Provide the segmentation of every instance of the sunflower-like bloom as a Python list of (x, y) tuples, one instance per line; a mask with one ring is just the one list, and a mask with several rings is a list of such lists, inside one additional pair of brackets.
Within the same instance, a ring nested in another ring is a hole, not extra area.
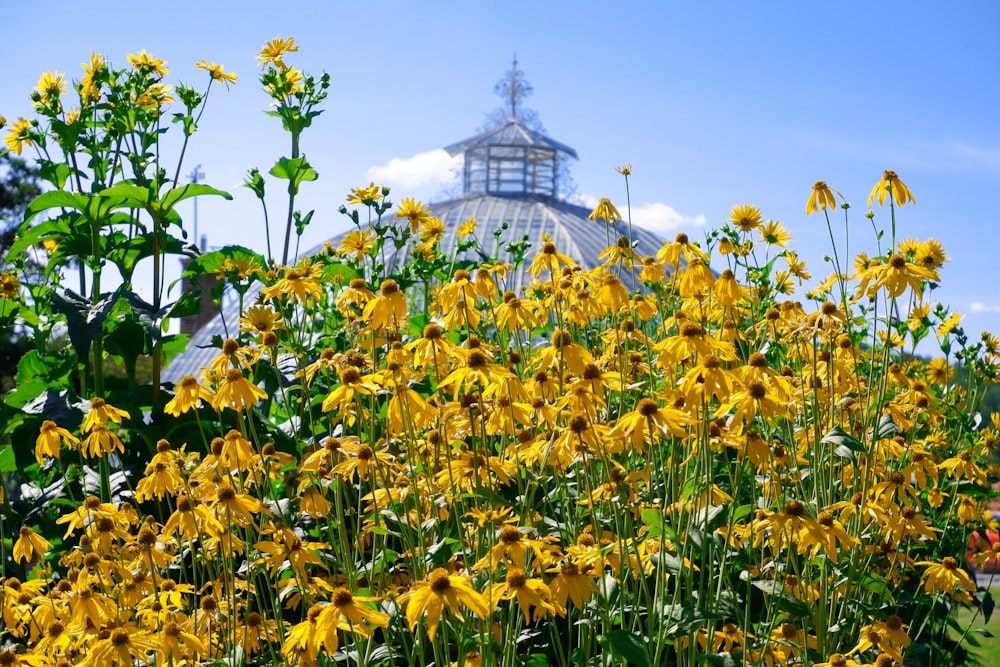
[(155, 58), (144, 49), (135, 54), (127, 54), (127, 61), (133, 66), (133, 70), (143, 72), (147, 74), (154, 74), (160, 78), (169, 74), (169, 70), (165, 67), (166, 61), (161, 59)]
[(371, 182), (368, 186), (360, 186), (353, 188), (347, 198), (348, 202), (355, 205), (360, 205), (371, 206), (384, 198), (386, 190), (380, 185)]
[(226, 371), (225, 380), (219, 388), (212, 402), (213, 406), (218, 410), (229, 407), (235, 410), (250, 409), (259, 401), (267, 398), (267, 394), (262, 390), (245, 378), (241, 370), (234, 368)]
[(602, 220), (608, 223), (613, 223), (621, 218), (621, 214), (608, 198), (602, 198), (588, 217), (591, 220)]
[(632, 451), (645, 452), (645, 441), (655, 442), (657, 437), (665, 437), (669, 434), (682, 439), (687, 433), (685, 426), (691, 421), (688, 415), (680, 410), (668, 407), (661, 408), (653, 399), (647, 397), (639, 400), (634, 411), (623, 414), (607, 435), (608, 439), (614, 441), (622, 440), (628, 442)]
[(48, 456), (52, 458), (59, 459), (61, 444), (73, 447), (79, 444), (79, 440), (71, 433), (50, 420), (45, 420), (42, 424), (39, 435), (36, 440), (35, 454), (39, 465), (43, 464), (43, 457)]
[(4, 140), (7, 147), (10, 151), (21, 156), (23, 145), (33, 146), (34, 145), (28, 134), (33, 127), (32, 122), (22, 117), (12, 123)]
[(129, 419), (130, 415), (127, 411), (119, 409), (105, 402), (104, 399), (98, 397), (91, 400), (91, 409), (88, 413), (81, 427), (81, 432), (86, 433), (92, 430), (95, 425), (100, 424), (106, 425), (110, 421), (116, 424), (121, 424), (123, 419)]
[(819, 211), (819, 210), (836, 209), (836, 199), (835, 195), (841, 194), (829, 187), (825, 181), (815, 181), (812, 191), (807, 202), (806, 211), (806, 216)]
[(92, 646), (87, 662), (94, 665), (130, 665), (147, 659), (149, 653), (157, 649), (156, 643), (148, 631), (142, 630), (129, 623), (124, 626), (113, 629), (107, 638), (97, 640)]
[(746, 203), (733, 206), (728, 221), (734, 225), (742, 232), (748, 232), (759, 227), (762, 221), (762, 217), (760, 209), (756, 206)]
[(99, 86), (97, 80), (97, 75), (105, 69), (107, 65), (103, 55), (92, 51), (89, 63), (80, 63), (85, 72), (80, 84), (80, 89), (81, 103), (85, 106), (91, 102), (97, 100), (100, 95)]
[(210, 404), (213, 400), (215, 395), (210, 388), (199, 383), (193, 375), (187, 375), (182, 378), (177, 388), (175, 396), (165, 405), (164, 412), (173, 416), (177, 417), (186, 412), (197, 407), (199, 400), (204, 400)]
[(544, 619), (547, 615), (555, 612), (555, 608), (552, 602), (552, 593), (548, 586), (540, 580), (528, 578), (524, 570), (519, 568), (512, 568), (508, 572), (504, 582), (493, 584), (490, 589), (488, 598), (495, 608), (500, 601), (516, 598), (522, 613), (524, 623)]
[(299, 46), (294, 43), (294, 38), (283, 39), (279, 36), (265, 43), (260, 52), (256, 57), (262, 68), (270, 65), (279, 69), (284, 69), (286, 66), (282, 59), (285, 54), (299, 51)]
[(922, 287), (921, 283), (925, 281), (938, 282), (940, 278), (937, 272), (907, 261), (901, 254), (893, 254), (885, 264), (875, 264), (857, 274), (856, 277), (860, 282), (857, 295), (865, 294), (872, 298), (881, 287), (886, 288), (889, 298), (895, 298), (903, 294), (907, 287), (911, 288), (918, 297), (922, 294)]
[(363, 229), (356, 229), (352, 230), (345, 235), (337, 249), (337, 254), (343, 257), (353, 255), (358, 262), (370, 253), (377, 246), (378, 238), (373, 229), (367, 227)]
[(412, 198), (404, 198), (396, 209), (395, 214), (395, 218), (404, 218), (408, 220), (411, 231), (416, 232), (420, 225), (432, 217), (430, 209), (419, 201)]
[(45, 554), (52, 546), (49, 542), (39, 535), (34, 532), (30, 526), (21, 526), (19, 533), (19, 538), (15, 543), (13, 549), (13, 557), (15, 562), (23, 562), (30, 563), (37, 559), (43, 558)]
[(550, 588), (557, 614), (565, 617), (568, 611), (567, 602), (571, 600), (578, 609), (585, 606), (587, 601), (597, 590), (593, 576), (584, 572), (588, 567), (581, 568), (575, 561), (568, 561), (548, 569), (547, 571), (557, 573), (550, 583)]
[(106, 453), (109, 454), (115, 451), (124, 452), (124, 445), (116, 433), (108, 428), (104, 423), (98, 423), (93, 426), (88, 435), (82, 443), (82, 449), (85, 456), (95, 458), (99, 457)]
[(318, 299), (322, 293), (322, 289), (317, 279), (320, 275), (319, 270), (304, 262), (301, 268), (286, 267), (284, 278), (279, 279), (275, 284), (260, 291), (265, 299), (274, 299), (280, 296), (293, 297), (300, 303), (305, 303), (309, 297)]
[(383, 281), (380, 287), (380, 294), (366, 304), (362, 316), (366, 319), (370, 318), (370, 324), (372, 329), (377, 331), (391, 326), (398, 329), (408, 320), (408, 310), (405, 296), (399, 288), (398, 283), (394, 280), (388, 279)]
[(228, 85), (236, 82), (238, 78), (238, 74), (224, 72), (224, 67), (213, 62), (209, 64), (203, 59), (198, 61), (194, 67), (205, 70), (209, 72), (212, 80), (215, 81)]
[(390, 619), (389, 615), (375, 610), (367, 605), (377, 603), (379, 599), (375, 597), (354, 596), (346, 587), (339, 587), (333, 591), (330, 604), (323, 609), (317, 622), (321, 629), (331, 626), (353, 631), (368, 637), (374, 632), (370, 626), (387, 627)]
[(558, 252), (555, 244), (548, 235), (543, 235), (543, 243), (539, 252), (533, 259), (527, 271), (537, 278), (544, 271), (548, 271), (554, 276), (557, 274), (562, 266), (576, 267), (576, 262), (567, 256)]
[(677, 268), (682, 257), (687, 263), (693, 259), (697, 259), (705, 263), (708, 263), (708, 258), (703, 251), (689, 240), (689, 236), (682, 232), (677, 234), (674, 241), (669, 243), (665, 241), (663, 247), (658, 250), (657, 255), (657, 259), (664, 264)]
[(473, 588), (468, 577), (452, 575), (444, 568), (437, 568), (432, 572), (427, 580), (416, 582), (413, 589), (404, 595), (407, 599), (406, 616), (411, 629), (415, 629), (419, 621), (425, 614), (429, 639), (433, 641), (442, 613), (446, 608), (460, 620), (464, 620), (462, 613), (463, 606), (484, 620), (490, 613), (489, 605), (482, 595)]
[(36, 108), (45, 107), (54, 107), (58, 111), (58, 105), (59, 97), (67, 91), (67, 85), (64, 74), (50, 71), (42, 74), (35, 89), (37, 96)]
[(963, 598), (977, 590), (968, 573), (963, 570), (955, 557), (947, 556), (939, 563), (928, 561), (920, 561), (915, 564), (928, 566), (921, 578), (921, 582), (927, 594), (938, 593), (947, 593), (956, 599)]
[(916, 203), (912, 193), (903, 182), (899, 180), (898, 175), (893, 170), (885, 170), (881, 179), (873, 188), (869, 197), (867, 204), (870, 207), (873, 201), (877, 198), (880, 206), (884, 204), (887, 193), (891, 193), (892, 202), (896, 205), (903, 206), (908, 202)]
[(712, 291), (718, 303), (724, 307), (730, 307), (734, 306), (743, 299), (744, 291), (737, 281), (733, 272), (729, 269), (725, 269), (716, 281)]
[(496, 544), (491, 548), (490, 552), (473, 566), (473, 570), (480, 570), (488, 566), (493, 570), (502, 562), (509, 567), (518, 568), (523, 571), (526, 566), (528, 554), (533, 552), (538, 561), (545, 561), (551, 554), (553, 547), (545, 542), (525, 537), (517, 526), (506, 524), (501, 527), (498, 534)]

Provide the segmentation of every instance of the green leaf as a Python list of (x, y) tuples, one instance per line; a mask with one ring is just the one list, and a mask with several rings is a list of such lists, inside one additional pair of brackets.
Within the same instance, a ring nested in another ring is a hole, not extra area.
[(876, 430), (875, 437), (876, 440), (891, 438), (899, 433), (899, 428), (893, 421), (891, 415), (882, 415)]
[(844, 431), (840, 426), (834, 426), (820, 441), (826, 444), (830, 444), (834, 446), (836, 452), (838, 448), (844, 447), (851, 452), (865, 452), (866, 448), (862, 443), (852, 436)]
[[(114, 244), (111, 250), (106, 253), (107, 258), (118, 267), (125, 281), (130, 283), (137, 264), (142, 260), (153, 256), (153, 232), (136, 236), (121, 243)], [(161, 254), (190, 255), (181, 241), (173, 236), (166, 236), (165, 241), (161, 235), (161, 242), (159, 251)]]
[(652, 662), (649, 653), (649, 644), (641, 637), (621, 628), (610, 632), (605, 635), (612, 653), (617, 657), (639, 667), (652, 667)]
[(204, 184), (193, 183), (171, 189), (163, 196), (159, 203), (159, 207), (161, 211), (171, 210), (177, 203), (190, 198), (198, 196), (211, 195), (220, 196), (227, 200), (233, 200), (232, 195), (225, 191), (214, 188)]
[(981, 602), (981, 607), (986, 624), (989, 622), (994, 611), (995, 607), (995, 603), (991, 593), (988, 589), (985, 593)]
[(19, 469), (15, 457), (13, 446), (9, 445), (0, 447), (0, 473), (8, 473), (15, 472)]
[(44, 221), (36, 225), (30, 226), (22, 226), (15, 241), (11, 246), (7, 256), (11, 258), (23, 253), (29, 248), (39, 243), (50, 235), (63, 235), (71, 233), (71, 229), (65, 217), (61, 217)]
[(66, 316), (69, 337), (79, 359), (83, 359), (89, 352), (91, 344), (95, 337), (100, 334), (105, 320), (112, 307), (117, 300), (117, 294), (107, 294), (96, 304), (70, 290), (65, 290), (64, 294), (52, 293), (51, 298), (53, 310)]
[(186, 334), (173, 334), (162, 337), (160, 347), (162, 354), (164, 367), (168, 365), (171, 359), (176, 355), (184, 352), (187, 348), (190, 336)]
[(40, 177), (53, 184), (55, 188), (61, 190), (64, 186), (71, 173), (69, 166), (64, 163), (45, 160), (38, 160), (38, 172)]
[(663, 533), (662, 515), (659, 510), (653, 509), (646, 509), (641, 512), (641, 520), (649, 529), (646, 535), (647, 538), (653, 538), (661, 536)]
[(318, 178), (318, 174), (309, 164), (304, 155), (293, 159), (284, 157), (280, 158), (270, 170), (269, 173), (276, 177), (289, 180), (288, 192), (291, 196), (297, 194), (300, 184), (304, 181), (313, 181)]

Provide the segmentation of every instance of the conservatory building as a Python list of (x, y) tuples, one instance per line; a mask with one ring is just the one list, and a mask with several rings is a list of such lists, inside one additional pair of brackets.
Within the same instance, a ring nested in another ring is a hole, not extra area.
[[(543, 235), (550, 236), (558, 250), (585, 269), (600, 265), (599, 255), (608, 245), (608, 231), (604, 223), (587, 219), (592, 210), (567, 201), (566, 194), (570, 190), (569, 163), (577, 158), (576, 150), (545, 135), (533, 112), (522, 107), (523, 98), (532, 92), (515, 63), (513, 67), (494, 89), (504, 100), (504, 105), (494, 113), (486, 129), (475, 136), (447, 147), (452, 156), (461, 156), (460, 193), (449, 200), (427, 204), (433, 215), (445, 222), (445, 232), (440, 243), (441, 253), (449, 254), (455, 250), (459, 240), (457, 232), (460, 223), (475, 217), (480, 250), (489, 257), (504, 256), (499, 247), (525, 238), (532, 244), (528, 257), (538, 250)], [(213, 336), (225, 335), (221, 317), (232, 325), (239, 319), (237, 303), (229, 302), (223, 306), (222, 313), (193, 332), (187, 352), (177, 356), (165, 371), (163, 380), (175, 382), (187, 374), (197, 374), (218, 352), (212, 345)], [(663, 239), (650, 231), (633, 226), (631, 232), (635, 252), (641, 257), (654, 256), (663, 244)], [(530, 278), (524, 261), (509, 279), (514, 289), (527, 284)], [(622, 222), (619, 229), (612, 231), (611, 242), (629, 233)], [(254, 303), (259, 285), (246, 295), (243, 303)], [(342, 234), (327, 242), (335, 247), (339, 244)], [(410, 254), (404, 250), (396, 254), (403, 262)], [(464, 259), (482, 258), (467, 250)]]

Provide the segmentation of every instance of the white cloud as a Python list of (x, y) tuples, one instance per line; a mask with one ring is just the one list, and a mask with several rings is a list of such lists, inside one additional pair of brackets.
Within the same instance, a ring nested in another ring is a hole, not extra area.
[(452, 156), (441, 149), (416, 154), (407, 158), (394, 157), (385, 165), (370, 167), (367, 171), (368, 178), (373, 181), (388, 185), (407, 189), (445, 185), (454, 179), (462, 163), (461, 156)]
[(693, 217), (682, 215), (672, 207), (663, 203), (653, 203), (632, 208), (632, 222), (651, 231), (663, 233), (683, 228), (704, 226), (707, 221), (703, 213)]
[[(667, 204), (658, 202), (631, 207), (631, 221), (636, 225), (653, 232), (663, 234), (680, 229), (685, 229), (704, 226), (707, 222), (706, 218), (703, 213), (696, 216), (685, 216)], [(596, 207), (599, 199), (587, 194), (581, 194), (574, 198), (580, 205), (590, 208)], [(623, 216), (627, 215), (625, 208), (615, 204)]]
[(1000, 313), (1000, 305), (991, 305), (978, 301), (973, 301), (969, 307), (970, 313)]

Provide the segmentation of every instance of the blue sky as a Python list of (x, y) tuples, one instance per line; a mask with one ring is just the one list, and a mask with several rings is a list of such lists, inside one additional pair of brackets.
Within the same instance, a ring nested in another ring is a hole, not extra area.
[[(442, 161), (430, 152), (473, 135), (500, 101), (492, 92), (514, 55), (535, 92), (527, 101), (552, 137), (577, 149), (580, 159), (571, 170), (581, 198), (608, 197), (623, 206), (625, 187), (613, 167), (633, 163), (632, 198), (636, 219), (671, 236), (681, 229), (696, 238), (724, 221), (733, 205), (747, 201), (786, 226), (815, 277), (829, 274), (827, 229), (820, 217), (803, 215), (813, 181), (825, 180), (851, 201), (851, 251), (875, 251), (870, 225), (863, 216), (868, 193), (885, 168), (895, 169), (919, 202), (898, 212), (899, 236), (940, 239), (952, 260), (942, 271), (943, 286), (931, 296), (963, 312), (968, 332), (1000, 331), (1000, 289), (991, 273), (1000, 239), (993, 200), (1000, 192), (1000, 3), (985, 0), (956, 3), (782, 2), (760, 3), (467, 2), (266, 3), (175, 0), (157, 8), (112, 0), (96, 6), (41, 0), (33, 3), (7, 3), (1, 12), (7, 29), (0, 50), (5, 69), (0, 81), (0, 113), (9, 119), (30, 113), (29, 95), (42, 71), (56, 70), (78, 79), (81, 63), (94, 50), (123, 66), (126, 55), (144, 48), (170, 63), (169, 81), (201, 82), (207, 74), (192, 67), (201, 57), (242, 75), (231, 91), (216, 88), (185, 162), (185, 173), (200, 162), (208, 183), (234, 192), (235, 202), (201, 200), (198, 225), (213, 246), (237, 242), (263, 249), (263, 222), (251, 194), (238, 186), (251, 166), (266, 170), (289, 149), (277, 121), (261, 113), (268, 103), (256, 80), (255, 53), (272, 36), (294, 36), (302, 50), (288, 61), (310, 73), (330, 72), (333, 84), (325, 112), (304, 135), (304, 150), (321, 179), (305, 187), (300, 204), (317, 212), (302, 245), (307, 248), (346, 228), (346, 219), (336, 212), (350, 188), (376, 178), (392, 185), (395, 200), (409, 195), (432, 201), (444, 186), (430, 177), (442, 171)], [(880, 226), (888, 227), (887, 212), (877, 211)]]

